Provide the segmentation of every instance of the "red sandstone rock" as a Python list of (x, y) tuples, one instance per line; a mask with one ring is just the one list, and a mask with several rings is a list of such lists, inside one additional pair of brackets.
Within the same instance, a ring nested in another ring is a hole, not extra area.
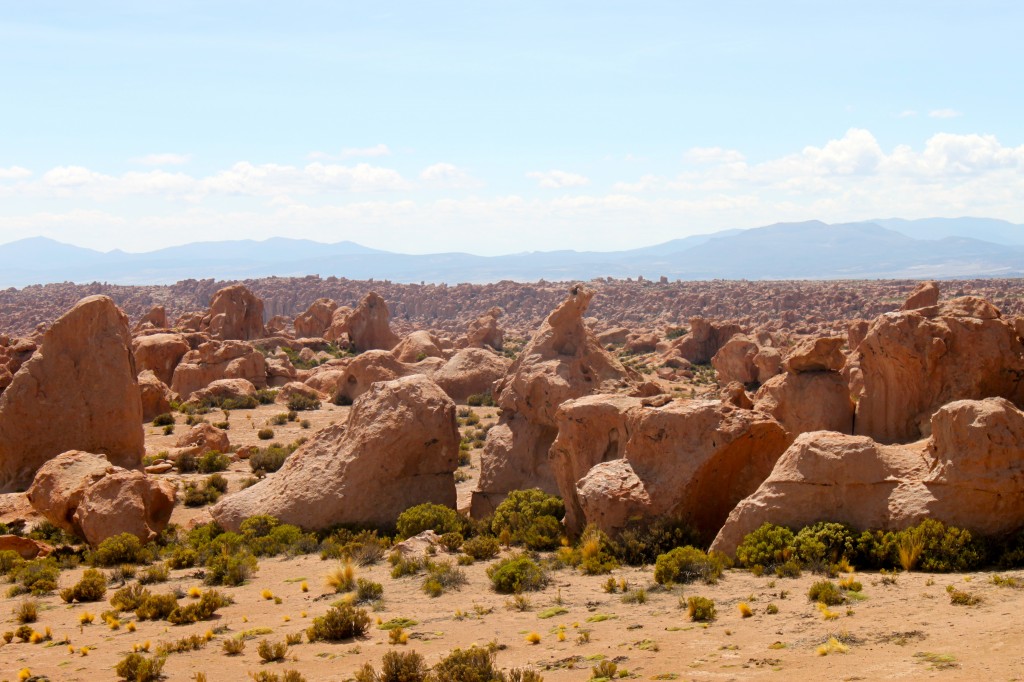
[(339, 307), (334, 300), (327, 298), (318, 298), (302, 313), (295, 318), (294, 325), (296, 336), (300, 338), (322, 337), (331, 325), (334, 311)]
[(390, 350), (398, 344), (399, 338), (391, 330), (389, 324), (390, 313), (384, 300), (375, 292), (370, 292), (362, 300), (356, 309), (339, 308), (334, 311), (332, 322), (323, 337), (329, 340), (336, 340), (347, 337), (353, 348), (360, 352), (368, 350)]
[(257, 389), (266, 387), (266, 363), (262, 354), (247, 344), (237, 341), (210, 341), (185, 354), (175, 369), (170, 389), (187, 401), (197, 391), (220, 379), (245, 379), (254, 385)]
[(245, 340), (261, 338), (265, 333), (263, 318), (263, 302), (243, 285), (233, 285), (219, 290), (211, 300), (209, 312), (205, 315), (200, 325), (200, 331), (206, 331), (216, 340)]
[(132, 342), (132, 348), (135, 359), (136, 367), (139, 372), (149, 370), (153, 372), (159, 380), (166, 384), (170, 385), (173, 379), (174, 370), (183, 357), (190, 349), (190, 345), (182, 334), (174, 333), (162, 333), (135, 337)]
[(174, 394), (170, 390), (152, 371), (146, 370), (139, 374), (138, 381), (142, 406), (142, 419), (146, 422), (152, 421), (157, 416), (171, 411), (171, 402), (174, 398)]

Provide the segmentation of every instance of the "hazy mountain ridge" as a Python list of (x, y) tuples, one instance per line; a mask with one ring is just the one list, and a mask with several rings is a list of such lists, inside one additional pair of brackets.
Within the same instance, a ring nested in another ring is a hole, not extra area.
[(144, 253), (102, 252), (37, 237), (0, 245), (0, 261), (9, 264), (0, 271), (0, 287), (21, 287), (36, 283), (102, 281), (121, 284), (165, 284), (187, 279), (318, 275), (403, 282), (474, 282), (558, 280), (635, 277), (681, 279), (789, 279), (1009, 277), (1024, 275), (1024, 226), (985, 218), (908, 220), (893, 219), (829, 225), (818, 221), (779, 224), (693, 236), (629, 250), (610, 252), (537, 251), (495, 256), (480, 256), (458, 252), (417, 255), (401, 254), (373, 249), (348, 241), (331, 244), (277, 237), (263, 241), (245, 240), (191, 243)]

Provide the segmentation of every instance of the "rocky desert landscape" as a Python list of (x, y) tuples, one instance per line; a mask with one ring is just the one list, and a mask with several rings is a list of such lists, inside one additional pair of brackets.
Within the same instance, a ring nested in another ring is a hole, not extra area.
[(1019, 615), (1024, 605), (1024, 315), (1020, 280), (822, 282), (626, 281), (442, 286), (306, 277), (227, 282), (187, 280), (172, 286), (48, 285), (0, 291), (0, 613), (0, 680), (505, 681), (823, 679), (1024, 679)]

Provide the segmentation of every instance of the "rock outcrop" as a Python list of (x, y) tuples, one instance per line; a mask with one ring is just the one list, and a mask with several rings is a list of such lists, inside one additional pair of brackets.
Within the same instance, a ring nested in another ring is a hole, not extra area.
[(766, 522), (797, 528), (824, 520), (846, 523), (858, 529), (898, 530), (912, 526), (929, 517), (985, 535), (1002, 534), (1024, 526), (1024, 460), (1020, 456), (1024, 433), (1024, 414), (1003, 398), (954, 401), (933, 413), (929, 439), (903, 445), (882, 445), (867, 437), (821, 432), (803, 433), (779, 459), (773, 471), (756, 492), (735, 507), (710, 548), (732, 554), (742, 538)]
[(233, 285), (219, 290), (212, 298), (209, 311), (200, 324), (200, 331), (208, 332), (212, 338), (220, 340), (247, 340), (261, 338), (265, 333), (263, 318), (263, 302), (243, 285)]
[(429, 331), (419, 330), (410, 334), (403, 339), (392, 349), (392, 353), (399, 362), (410, 363), (419, 362), (429, 357), (443, 358), (444, 354), (439, 345), (439, 341)]
[(38, 468), (48, 460), (68, 450), (83, 449), (108, 455), (115, 464), (131, 467), (138, 466), (144, 453), (141, 398), (130, 343), (127, 318), (107, 296), (94, 296), (82, 300), (53, 324), (44, 335), (39, 349), (21, 366), (0, 398), (0, 491), (15, 491), (29, 486)]
[(134, 338), (132, 342), (132, 349), (135, 359), (137, 371), (142, 372), (148, 370), (153, 372), (159, 380), (168, 385), (172, 383), (175, 369), (185, 354), (189, 352), (191, 347), (184, 335), (176, 333), (157, 333)]
[(146, 314), (141, 317), (136, 325), (133, 329), (133, 333), (148, 329), (163, 329), (167, 328), (167, 317), (164, 305), (154, 305)]
[(138, 382), (142, 406), (142, 419), (146, 422), (152, 421), (157, 416), (171, 411), (171, 401), (175, 398), (170, 389), (151, 371), (147, 370), (139, 373)]
[(659, 352), (666, 356), (678, 355), (695, 364), (705, 364), (710, 362), (712, 358), (722, 347), (725, 343), (735, 335), (744, 332), (738, 324), (728, 323), (717, 324), (700, 317), (692, 317), (690, 321), (690, 332), (676, 339), (659, 344)]
[(339, 307), (334, 300), (327, 298), (318, 298), (302, 313), (295, 318), (294, 323), (295, 335), (299, 338), (322, 337), (331, 325), (334, 311)]
[(148, 477), (140, 471), (130, 471), (113, 465), (102, 455), (79, 451), (68, 451), (50, 460), (37, 473), (27, 495), (32, 506), (53, 524), (96, 545), (109, 537), (126, 532), (134, 534), (144, 542), (152, 540), (168, 523), (175, 499), (174, 485), (169, 482)]
[(187, 448), (198, 454), (203, 454), (210, 451), (225, 453), (230, 451), (230, 442), (227, 432), (208, 423), (202, 422), (195, 425), (187, 432), (181, 435), (174, 444), (178, 448)]
[(186, 353), (176, 367), (172, 378), (171, 389), (185, 400), (189, 399), (193, 393), (220, 379), (245, 379), (258, 388), (266, 388), (266, 363), (263, 355), (246, 343), (235, 341), (209, 341)]
[(346, 338), (355, 351), (361, 352), (369, 350), (390, 350), (398, 344), (399, 338), (391, 329), (389, 323), (390, 313), (384, 299), (375, 292), (370, 292), (361, 301), (354, 311), (345, 307), (334, 310), (331, 326), (324, 332), (324, 338), (335, 341)]
[(583, 316), (595, 292), (582, 285), (575, 285), (564, 302), (552, 312), (495, 388), (495, 398), (502, 411), (499, 422), (489, 430), (481, 461), (481, 473), (477, 489), (473, 491), (472, 512), (475, 517), (491, 512), (510, 491), (536, 487), (550, 493), (557, 493), (557, 486), (548, 462), (548, 450), (557, 435), (555, 412), (564, 401), (594, 393), (609, 393), (635, 390), (637, 379), (613, 356), (603, 349), (591, 330), (584, 323)]
[(937, 283), (933, 281), (926, 281), (917, 285), (900, 309), (902, 311), (906, 311), (935, 306), (939, 303), (940, 290)]
[(504, 332), (498, 325), (498, 319), (504, 312), (500, 307), (492, 307), (486, 313), (470, 323), (465, 338), (460, 341), (459, 347), (480, 348), (491, 348), (500, 352), (503, 348)]
[(734, 381), (746, 385), (758, 382), (759, 368), (754, 362), (760, 351), (757, 344), (746, 335), (738, 334), (729, 339), (710, 360), (717, 373), (719, 383), (724, 386)]
[(779, 424), (765, 415), (712, 400), (663, 401), (612, 395), (592, 395), (563, 403), (558, 412), (558, 436), (550, 450), (551, 466), (566, 507), (565, 524), (570, 533), (579, 533), (588, 522), (613, 535), (633, 523), (668, 517), (690, 523), (705, 539), (711, 540), (735, 505), (753, 491), (768, 477), (787, 444), (786, 434)]
[(507, 358), (481, 348), (465, 348), (457, 352), (441, 367), (433, 373), (432, 378), (454, 401), (463, 402), (471, 395), (489, 393), (494, 384), (505, 376), (512, 362)]
[(1024, 406), (1024, 346), (1012, 324), (1001, 317), (999, 310), (985, 300), (972, 297), (960, 297), (933, 307), (886, 314), (875, 319), (851, 360), (859, 367), (861, 388), (856, 413), (856, 434), (869, 436), (880, 443), (909, 442), (927, 435), (931, 416), (939, 407), (954, 400), (1002, 397)]
[(459, 435), (455, 421), (455, 405), (431, 380), (419, 375), (376, 384), (353, 404), (347, 423), (333, 425), (315, 434), (312, 439), (290, 456), (277, 474), (241, 491), (227, 496), (210, 509), (213, 518), (228, 530), (237, 530), (243, 520), (255, 514), (268, 514), (308, 529), (323, 528), (342, 523), (378, 525), (390, 524), (407, 508), (426, 501), (455, 507), (456, 497), (454, 471), (458, 464)]

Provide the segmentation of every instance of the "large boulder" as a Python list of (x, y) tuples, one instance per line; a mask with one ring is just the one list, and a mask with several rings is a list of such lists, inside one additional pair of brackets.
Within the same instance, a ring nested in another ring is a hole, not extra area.
[(584, 322), (583, 316), (595, 292), (581, 284), (570, 288), (568, 297), (551, 313), (494, 389), (495, 398), (502, 411), (499, 423), (489, 431), (481, 461), (481, 473), (477, 488), (473, 491), (472, 512), (475, 517), (491, 512), (510, 491), (536, 487), (550, 493), (557, 493), (557, 485), (548, 463), (548, 450), (557, 435), (556, 411), (564, 401), (595, 393), (610, 393), (636, 390), (639, 381), (615, 357), (603, 349), (593, 333)]
[(209, 333), (211, 337), (221, 340), (247, 340), (261, 338), (265, 333), (263, 317), (263, 302), (243, 285), (239, 284), (226, 287), (216, 292), (211, 301), (209, 310), (200, 324), (200, 330)]
[(900, 311), (907, 311), (936, 306), (939, 300), (940, 292), (938, 284), (933, 281), (927, 281), (918, 284), (901, 307)]
[(298, 338), (323, 337), (332, 322), (334, 312), (338, 307), (336, 302), (328, 298), (318, 298), (308, 307), (306, 311), (296, 316), (294, 323), (295, 333)]
[(107, 296), (92, 296), (82, 300), (52, 324), (43, 336), (40, 348), (21, 366), (0, 398), (0, 491), (14, 491), (28, 487), (40, 466), (56, 455), (71, 449), (82, 449), (105, 454), (116, 464), (128, 467), (138, 466), (144, 453), (144, 442), (142, 405), (130, 343), (127, 318)]
[(136, 333), (140, 331), (151, 329), (163, 329), (167, 327), (167, 319), (165, 307), (162, 305), (154, 305), (146, 314), (141, 317), (132, 331)]
[(630, 524), (666, 517), (687, 522), (708, 540), (712, 539), (736, 503), (751, 493), (767, 478), (788, 443), (784, 429), (766, 415), (713, 400), (664, 401), (612, 395), (593, 395), (562, 403), (558, 413), (558, 436), (550, 450), (551, 466), (566, 506), (565, 525), (570, 532), (577, 533), (590, 523), (613, 535)]
[(859, 368), (860, 393), (856, 413), (856, 433), (883, 443), (908, 442), (927, 435), (932, 414), (941, 406), (954, 400), (1003, 396), (1018, 405), (1024, 405), (1024, 345), (1011, 323), (1002, 319), (998, 309), (982, 299), (962, 296), (935, 307), (883, 314), (875, 320), (850, 361)]
[(459, 347), (480, 348), (491, 348), (498, 351), (503, 349), (504, 333), (497, 321), (504, 311), (499, 307), (492, 307), (483, 315), (470, 323), (465, 338), (460, 340)]
[(152, 421), (157, 416), (171, 411), (171, 401), (175, 399), (172, 391), (151, 371), (147, 370), (139, 373), (138, 380), (142, 405), (142, 419), (146, 422)]
[(1024, 414), (1004, 398), (954, 401), (932, 414), (930, 439), (903, 445), (882, 445), (867, 437), (824, 432), (803, 433), (779, 459), (773, 471), (755, 493), (740, 503), (730, 514), (711, 548), (732, 554), (742, 538), (766, 522), (797, 528), (824, 520), (845, 523), (859, 529), (897, 530), (913, 526), (929, 517), (985, 535), (999, 535), (1024, 526), (1024, 460), (1020, 456), (1024, 433)]
[(248, 344), (238, 341), (218, 341), (214, 340), (202, 344), (197, 348), (186, 353), (176, 367), (172, 378), (171, 389), (185, 400), (189, 399), (193, 393), (220, 379), (246, 379), (258, 389), (266, 387), (266, 362), (263, 355)]
[(206, 422), (200, 422), (192, 427), (189, 431), (181, 435), (174, 444), (179, 448), (187, 448), (198, 454), (203, 454), (210, 451), (225, 453), (230, 451), (230, 442), (227, 432)]
[(692, 317), (690, 321), (690, 332), (676, 339), (659, 344), (658, 351), (665, 355), (677, 354), (695, 364), (705, 364), (710, 362), (712, 358), (731, 337), (744, 331), (739, 325), (731, 323), (714, 323), (700, 317)]
[(226, 529), (237, 530), (245, 519), (256, 514), (267, 514), (311, 530), (342, 524), (391, 525), (402, 511), (417, 504), (428, 502), (455, 507), (456, 499), (454, 472), (458, 465), (459, 434), (455, 421), (455, 405), (431, 380), (419, 375), (376, 384), (353, 404), (346, 423), (333, 425), (315, 434), (312, 439), (291, 455), (277, 473), (246, 489), (227, 496), (210, 509), (213, 518)]
[[(336, 365), (328, 365), (321, 371), (315, 371), (306, 384), (335, 398), (340, 397), (347, 402), (351, 402), (369, 390), (373, 384), (384, 381), (388, 381), (407, 376), (426, 373), (423, 368), (418, 368), (417, 365), (399, 362), (390, 351), (376, 350), (365, 352)], [(329, 378), (329, 381), (318, 380), (314, 377)], [(444, 362), (437, 359), (431, 359), (436, 363)]]
[(148, 477), (140, 471), (130, 471), (113, 465), (102, 455), (79, 451), (69, 451), (50, 460), (39, 470), (27, 494), (32, 507), (55, 525), (82, 538), (94, 546), (112, 536), (126, 532), (134, 534), (144, 542), (150, 541), (167, 526), (175, 499), (175, 487), (169, 482)]
[(745, 385), (755, 383), (758, 379), (758, 368), (754, 361), (760, 350), (757, 344), (749, 337), (741, 334), (737, 334), (728, 340), (715, 354), (710, 360), (717, 373), (719, 383), (723, 386), (735, 381)]
[(408, 363), (420, 362), (428, 357), (443, 358), (444, 354), (439, 345), (439, 340), (426, 330), (419, 330), (411, 333), (399, 342), (392, 350), (394, 357), (401, 362)]
[(494, 383), (504, 377), (513, 361), (505, 357), (481, 348), (465, 348), (457, 352), (439, 369), (431, 375), (433, 379), (454, 401), (463, 402), (471, 395), (490, 392)]
[(846, 360), (841, 349), (846, 340), (841, 337), (816, 337), (803, 340), (787, 353), (783, 366), (785, 370), (792, 373), (829, 371), (838, 372), (842, 370)]
[(399, 339), (390, 328), (389, 323), (390, 314), (384, 299), (375, 292), (370, 292), (361, 301), (354, 311), (345, 307), (335, 309), (330, 327), (324, 332), (324, 338), (334, 341), (346, 338), (353, 348), (359, 352), (370, 350), (390, 350), (398, 344)]
[(761, 386), (755, 395), (756, 409), (772, 416), (783, 425), (792, 440), (801, 433), (812, 431), (827, 430), (847, 434), (852, 433), (854, 418), (854, 406), (845, 377), (837, 372), (822, 371), (797, 373), (789, 372), (774, 376)]
[(245, 379), (235, 378), (237, 379), (220, 379), (212, 382), (204, 388), (193, 392), (189, 402), (199, 404), (205, 403), (210, 404), (219, 404), (227, 400), (241, 400), (255, 396), (257, 390), (253, 383)]
[(160, 333), (136, 337), (132, 342), (132, 348), (135, 359), (137, 371), (142, 372), (148, 370), (153, 372), (159, 380), (168, 385), (172, 383), (175, 368), (182, 359), (184, 355), (190, 351), (190, 346), (184, 335), (177, 333)]

